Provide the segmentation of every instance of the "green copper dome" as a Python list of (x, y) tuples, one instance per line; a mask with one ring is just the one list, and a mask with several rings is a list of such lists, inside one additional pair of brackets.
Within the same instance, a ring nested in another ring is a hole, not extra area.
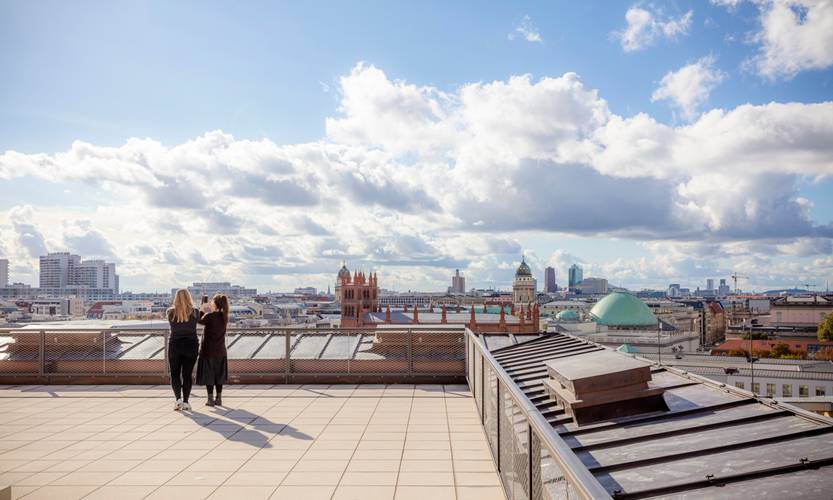
[(556, 319), (564, 321), (577, 321), (580, 319), (578, 313), (573, 310), (564, 310), (556, 314)]
[(522, 262), (518, 268), (515, 275), (516, 277), (523, 276), (530, 276), (532, 275), (530, 267), (525, 263), (525, 258), (522, 258)]
[(606, 296), (594, 305), (590, 312), (590, 317), (599, 324), (614, 327), (656, 327), (657, 319), (644, 302), (632, 295), (620, 292), (613, 292)]

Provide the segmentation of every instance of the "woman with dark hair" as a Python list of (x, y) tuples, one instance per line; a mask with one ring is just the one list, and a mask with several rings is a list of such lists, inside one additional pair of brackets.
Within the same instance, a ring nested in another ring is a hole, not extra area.
[[(216, 294), (210, 302), (205, 305), (198, 323), (205, 325), (202, 343), (200, 347), (199, 359), (197, 367), (197, 384), (207, 386), (207, 406), (223, 406), (221, 397), (223, 385), (227, 380), (228, 374), (227, 354), (225, 337), (229, 318), (229, 302), (226, 296), (222, 294)], [(214, 390), (216, 386), (216, 400), (214, 396)]]

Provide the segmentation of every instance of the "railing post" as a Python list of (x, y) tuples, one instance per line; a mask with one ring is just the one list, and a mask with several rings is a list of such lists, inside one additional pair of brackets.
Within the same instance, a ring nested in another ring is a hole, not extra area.
[(169, 379), (169, 331), (165, 331), (163, 334), (164, 353), (163, 366), (163, 378)]
[(285, 384), (289, 384), (290, 374), (290, 369), (291, 359), (290, 355), (291, 343), (291, 336), (289, 330), (284, 330), (285, 340)]
[(39, 333), (38, 355), (39, 365), (39, 376), (42, 377), (44, 376), (46, 371), (45, 368), (45, 331), (41, 330)]
[(103, 375), (106, 375), (106, 333), (107, 332), (103, 331), (101, 332), (102, 336), (102, 371)]
[(408, 328), (407, 333), (407, 350), (408, 372), (408, 376), (410, 380), (412, 380), (413, 372), (413, 355), (412, 334), (412, 330)]

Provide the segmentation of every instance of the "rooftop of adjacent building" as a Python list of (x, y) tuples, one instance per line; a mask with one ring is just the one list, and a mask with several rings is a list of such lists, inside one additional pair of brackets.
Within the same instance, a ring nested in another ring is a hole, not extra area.
[[(490, 365), (488, 376), (498, 378), (498, 384), (512, 384), (527, 402), (521, 403), (556, 432), (556, 447), (561, 443), (573, 453), (566, 461), (587, 489), (599, 485), (613, 498), (730, 498), (767, 496), (774, 498), (823, 498), (833, 487), (833, 420), (791, 406), (753, 397), (748, 393), (669, 367), (652, 366), (650, 388), (661, 388), (667, 410), (645, 410), (641, 414), (619, 417), (610, 416), (594, 423), (578, 424), (548, 393), (544, 383), (549, 380), (547, 363), (579, 356), (591, 363), (598, 352), (600, 361), (611, 354), (600, 346), (566, 335), (549, 335), (526, 342), (490, 350), (482, 363)], [(492, 439), (488, 417), (505, 405), (502, 390), (499, 395), (487, 394), (484, 386), (483, 406), (487, 421), (487, 439)]]

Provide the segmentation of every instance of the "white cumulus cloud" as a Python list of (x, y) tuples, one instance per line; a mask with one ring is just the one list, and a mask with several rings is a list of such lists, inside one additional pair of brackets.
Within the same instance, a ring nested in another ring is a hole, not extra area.
[(674, 39), (680, 36), (688, 34), (693, 16), (693, 11), (689, 11), (676, 18), (663, 16), (660, 12), (651, 10), (635, 5), (627, 10), (625, 16), (627, 26), (622, 30), (613, 34), (620, 40), (622, 48), (627, 52), (639, 51), (652, 45), (659, 39)]
[(791, 79), (801, 71), (825, 69), (833, 65), (833, 2), (826, 0), (774, 0), (761, 2), (759, 6), (760, 10), (761, 29), (752, 39), (759, 44), (759, 52), (747, 62), (761, 75), (772, 80), (780, 78)]
[(652, 102), (667, 100), (679, 111), (686, 120), (694, 117), (701, 106), (706, 103), (711, 92), (726, 78), (726, 74), (719, 69), (715, 67), (715, 58), (711, 56), (706, 56), (693, 63), (686, 65), (675, 71), (669, 72), (662, 78), (658, 87), (653, 93), (651, 97)]

